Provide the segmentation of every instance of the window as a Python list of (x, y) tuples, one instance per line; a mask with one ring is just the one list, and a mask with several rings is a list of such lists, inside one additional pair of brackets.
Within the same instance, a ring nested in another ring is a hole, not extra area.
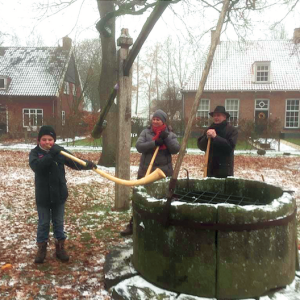
[(0, 78), (0, 89), (6, 89), (7, 83), (7, 79), (5, 78)]
[(73, 96), (77, 97), (76, 96), (76, 89), (77, 91), (75, 84), (72, 85)]
[(257, 83), (270, 83), (271, 81), (270, 62), (255, 62), (254, 67), (254, 76), (253, 81)]
[(239, 99), (226, 99), (225, 104), (225, 109), (230, 115), (230, 117), (228, 121), (234, 126), (238, 126), (239, 110)]
[(43, 110), (41, 109), (23, 109), (23, 127), (31, 127), (42, 126), (43, 124)]
[(299, 104), (300, 100), (298, 99), (287, 99), (286, 102), (286, 114), (285, 127), (288, 128), (299, 128)]
[(61, 113), (62, 115), (61, 116), (62, 126), (66, 125), (65, 124), (65, 111), (62, 111)]
[(200, 103), (197, 113), (197, 121), (196, 126), (201, 127), (207, 127), (209, 124), (209, 118), (210, 100), (208, 99), (202, 99), (201, 98)]
[(268, 110), (269, 108), (269, 99), (256, 99), (255, 102), (255, 109), (258, 110)]
[(64, 82), (64, 94), (65, 94), (69, 95), (70, 93), (69, 83), (68, 82)]

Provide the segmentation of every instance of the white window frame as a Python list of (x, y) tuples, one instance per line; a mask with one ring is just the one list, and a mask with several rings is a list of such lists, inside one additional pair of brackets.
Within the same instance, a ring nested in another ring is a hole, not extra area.
[[(270, 99), (261, 98), (257, 98), (256, 100), (255, 98), (254, 105), (254, 120), (256, 116), (256, 112), (259, 111), (266, 111), (267, 109), (268, 113), (268, 118), (270, 114)], [(259, 106), (261, 107), (257, 107), (257, 105), (256, 105), (258, 101), (267, 101), (267, 108), (263, 107)]]
[[(255, 99), (255, 109), (256, 111), (261, 110), (268, 110), (269, 112), (270, 104), (270, 100), (268, 99), (259, 98)], [(257, 107), (257, 105), (256, 105), (258, 101), (263, 102), (261, 101), (266, 101), (267, 103), (267, 108), (263, 107), (259, 106), (261, 107)]]
[(0, 86), (0, 90), (5, 90), (7, 87), (7, 78), (3, 77), (0, 77), (1, 82), (3, 79), (3, 86), (4, 87)]
[[(296, 99), (292, 98), (290, 99), (286, 99), (285, 119), (285, 128), (299, 128), (300, 126), (300, 99)], [(289, 109), (288, 103), (289, 101), (293, 101), (298, 102), (298, 105), (293, 104), (295, 105), (293, 106), (298, 106), (298, 109)], [(297, 123), (297, 125), (295, 126), (287, 126), (288, 118), (288, 117), (293, 118), (294, 118), (294, 121), (289, 121), (289, 123)], [(287, 116), (288, 113), (294, 113), (294, 116)]]
[[(203, 125), (201, 121), (200, 122), (201, 125), (195, 125), (198, 127), (207, 127), (209, 126), (209, 122), (210, 114), (209, 116), (210, 108), (210, 99), (201, 99), (200, 102), (197, 112), (197, 119), (198, 117), (202, 118), (206, 118), (208, 119), (204, 120)], [(205, 104), (203, 103), (206, 102)]]
[(72, 92), (74, 97), (76, 97), (76, 88), (75, 84), (72, 84)]
[[(225, 99), (225, 109), (230, 115), (228, 122), (230, 122), (233, 126), (237, 127), (238, 125), (239, 120), (239, 116), (240, 100), (235, 98), (227, 98), (229, 99)], [(233, 105), (228, 103), (233, 101), (234, 101), (238, 104), (233, 107), (231, 106)], [(235, 121), (236, 119), (236, 123)], [(235, 108), (236, 107), (238, 108)], [(236, 109), (233, 109), (234, 108)]]
[(69, 95), (70, 93), (70, 91), (69, 82), (66, 82), (65, 80), (64, 85), (64, 94)]
[(62, 126), (66, 125), (65, 124), (65, 118), (66, 114), (65, 111), (62, 111), (61, 114), (61, 118)]
[[(254, 64), (253, 81), (255, 83), (270, 83), (271, 81), (271, 62), (269, 61), (263, 61), (261, 62), (255, 62)], [(258, 80), (258, 75), (260, 74), (262, 78), (263, 77), (267, 76), (267, 80)], [(261, 68), (267, 68), (267, 70), (261, 70)], [(261, 73), (267, 73), (267, 75), (263, 74)]]
[[(37, 128), (43, 125), (43, 109), (37, 108), (23, 108), (22, 110), (23, 126), (25, 129), (26, 127), (28, 131), (30, 129), (37, 130)], [(28, 116), (28, 125), (25, 124), (25, 111), (28, 110), (28, 113), (26, 113)], [(41, 124), (38, 124), (38, 116), (41, 116)], [(34, 122), (34, 124), (31, 124), (32, 119), (31, 116), (35, 116), (35, 118), (33, 118)]]

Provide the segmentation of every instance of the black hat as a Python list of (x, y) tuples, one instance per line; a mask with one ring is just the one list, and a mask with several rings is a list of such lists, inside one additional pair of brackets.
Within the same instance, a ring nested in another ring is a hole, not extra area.
[(221, 113), (225, 115), (226, 115), (227, 118), (231, 117), (229, 116), (231, 115), (227, 112), (226, 111), (224, 106), (217, 106), (214, 111), (209, 113), (209, 115), (213, 117), (213, 114), (216, 113)]
[(159, 109), (155, 111), (152, 117), (156, 117), (160, 119), (163, 123), (166, 123), (167, 117), (167, 115), (163, 110)]
[(53, 127), (45, 125), (46, 126), (42, 126), (39, 131), (38, 136), (38, 141), (40, 141), (41, 137), (45, 135), (48, 135), (53, 137), (54, 141), (56, 141), (56, 134), (53, 128)]

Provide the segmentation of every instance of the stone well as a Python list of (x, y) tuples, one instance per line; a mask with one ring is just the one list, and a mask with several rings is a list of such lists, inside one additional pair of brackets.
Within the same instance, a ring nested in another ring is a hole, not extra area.
[(163, 180), (144, 186), (135, 189), (133, 197), (133, 212), (134, 222), (133, 245), (133, 263), (136, 270), (148, 281), (159, 287), (179, 293), (183, 293), (203, 297), (228, 298), (245, 298), (262, 296), (275, 289), (288, 285), (294, 280), (296, 260), (296, 200), (288, 193), (283, 191), (280, 187), (269, 185), (263, 182), (233, 178), (222, 179), (211, 178), (202, 180), (190, 179), (187, 186), (187, 180), (178, 180), (176, 190), (187, 191), (187, 187), (194, 192), (205, 191), (252, 199), (255, 204), (243, 205), (224, 203), (213, 204), (209, 203), (197, 203), (173, 201), (170, 210), (170, 226), (164, 226), (166, 198), (169, 181)]

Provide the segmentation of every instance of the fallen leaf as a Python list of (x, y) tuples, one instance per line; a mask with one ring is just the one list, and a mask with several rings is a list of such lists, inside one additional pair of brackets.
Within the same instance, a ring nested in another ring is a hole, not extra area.
[(2, 266), (1, 269), (2, 270), (8, 270), (12, 268), (12, 265), (10, 264), (6, 264)]

